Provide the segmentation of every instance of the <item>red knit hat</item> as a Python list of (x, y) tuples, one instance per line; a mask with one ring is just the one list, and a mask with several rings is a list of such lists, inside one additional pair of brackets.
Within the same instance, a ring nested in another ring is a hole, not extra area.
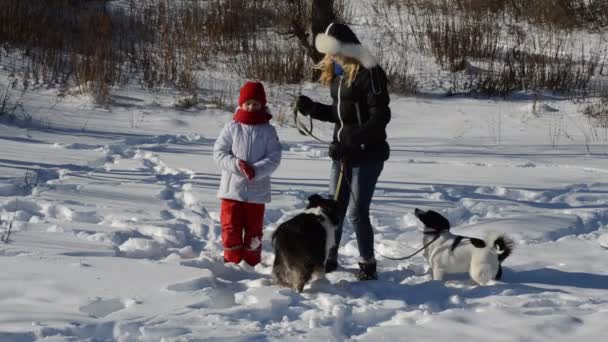
[(261, 82), (246, 82), (244, 86), (240, 90), (240, 95), (238, 101), (238, 105), (241, 106), (245, 101), (253, 99), (261, 103), (263, 108), (266, 104), (266, 95), (263, 86)]

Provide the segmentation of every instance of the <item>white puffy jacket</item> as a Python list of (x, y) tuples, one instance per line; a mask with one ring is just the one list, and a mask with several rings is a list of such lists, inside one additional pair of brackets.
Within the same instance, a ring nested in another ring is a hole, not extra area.
[[(281, 147), (275, 128), (269, 124), (248, 125), (233, 121), (227, 123), (220, 133), (214, 145), (214, 159), (216, 163), (222, 170), (221, 175), (220, 187), (217, 196), (221, 198), (253, 203), (267, 203), (271, 201), (271, 183), (270, 176), (279, 166), (282, 154)], [(255, 176), (253, 180), (249, 181), (238, 166), (238, 159), (248, 162), (255, 169)]]

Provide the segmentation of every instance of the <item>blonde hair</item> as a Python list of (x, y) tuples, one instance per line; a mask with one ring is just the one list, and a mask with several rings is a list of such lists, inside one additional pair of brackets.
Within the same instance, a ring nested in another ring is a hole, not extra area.
[[(337, 55), (333, 56), (337, 62), (341, 65), (347, 80), (347, 86), (351, 86), (352, 81), (354, 80), (359, 70), (360, 66), (360, 62), (354, 58)], [(321, 70), (321, 75), (319, 79), (320, 83), (326, 86), (330, 85), (334, 77), (334, 60), (332, 59), (332, 55), (326, 54), (321, 61), (313, 66), (314, 70), (315, 69)]]

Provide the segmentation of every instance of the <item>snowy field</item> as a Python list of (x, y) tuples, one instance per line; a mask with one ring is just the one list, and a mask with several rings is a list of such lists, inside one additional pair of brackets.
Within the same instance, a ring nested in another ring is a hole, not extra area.
[[(212, 159), (213, 141), (232, 113), (203, 104), (187, 110), (176, 109), (173, 93), (153, 94), (131, 89), (116, 93), (108, 110), (91, 104), (90, 98), (73, 96), (58, 98), (53, 90), (28, 91), (21, 100), (30, 122), (0, 122), (0, 214), (3, 231), (13, 229), (8, 243), (0, 243), (0, 341), (193, 341), (386, 340), (435, 341), (451, 339), (482, 341), (598, 341), (606, 339), (608, 312), (608, 145), (605, 129), (593, 128), (571, 102), (552, 97), (534, 105), (522, 95), (502, 101), (448, 97), (405, 98), (392, 95), (393, 118), (388, 129), (392, 153), (379, 182), (372, 205), (377, 251), (395, 257), (407, 255), (422, 245), (421, 225), (413, 214), (414, 208), (435, 209), (446, 215), (457, 233), (483, 238), (490, 231), (504, 231), (516, 240), (515, 253), (506, 261), (503, 280), (489, 286), (475, 286), (465, 274), (443, 282), (431, 281), (426, 262), (420, 255), (406, 261), (390, 261), (379, 256), (379, 281), (357, 282), (355, 275), (358, 254), (352, 229), (347, 223), (339, 255), (340, 269), (306, 287), (302, 294), (273, 285), (270, 274), (273, 257), (269, 239), (277, 225), (302, 209), (309, 194), (327, 192), (327, 179), (330, 163), (325, 146), (299, 134), (293, 127), (276, 125), (283, 144), (283, 162), (273, 178), (273, 200), (266, 211), (262, 263), (255, 267), (222, 263), (217, 191), (220, 174)], [(275, 91), (269, 101), (275, 114), (288, 109), (290, 98)], [(327, 90), (308, 84), (303, 93), (327, 101)], [(330, 128), (315, 124), (316, 133), (329, 140)]]

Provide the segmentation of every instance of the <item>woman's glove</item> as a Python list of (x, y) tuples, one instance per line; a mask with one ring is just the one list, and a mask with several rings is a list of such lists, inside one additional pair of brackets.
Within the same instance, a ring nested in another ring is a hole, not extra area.
[(338, 142), (332, 142), (329, 147), (328, 155), (333, 159), (342, 161), (346, 162), (348, 160), (349, 154), (349, 148), (345, 145)]
[(312, 111), (314, 106), (314, 102), (308, 97), (303, 95), (300, 95), (296, 100), (296, 107), (299, 112), (306, 116), (310, 115)]
[(255, 169), (249, 164), (245, 161), (241, 160), (238, 160), (238, 164), (239, 168), (247, 178), (250, 182), (255, 176)]

